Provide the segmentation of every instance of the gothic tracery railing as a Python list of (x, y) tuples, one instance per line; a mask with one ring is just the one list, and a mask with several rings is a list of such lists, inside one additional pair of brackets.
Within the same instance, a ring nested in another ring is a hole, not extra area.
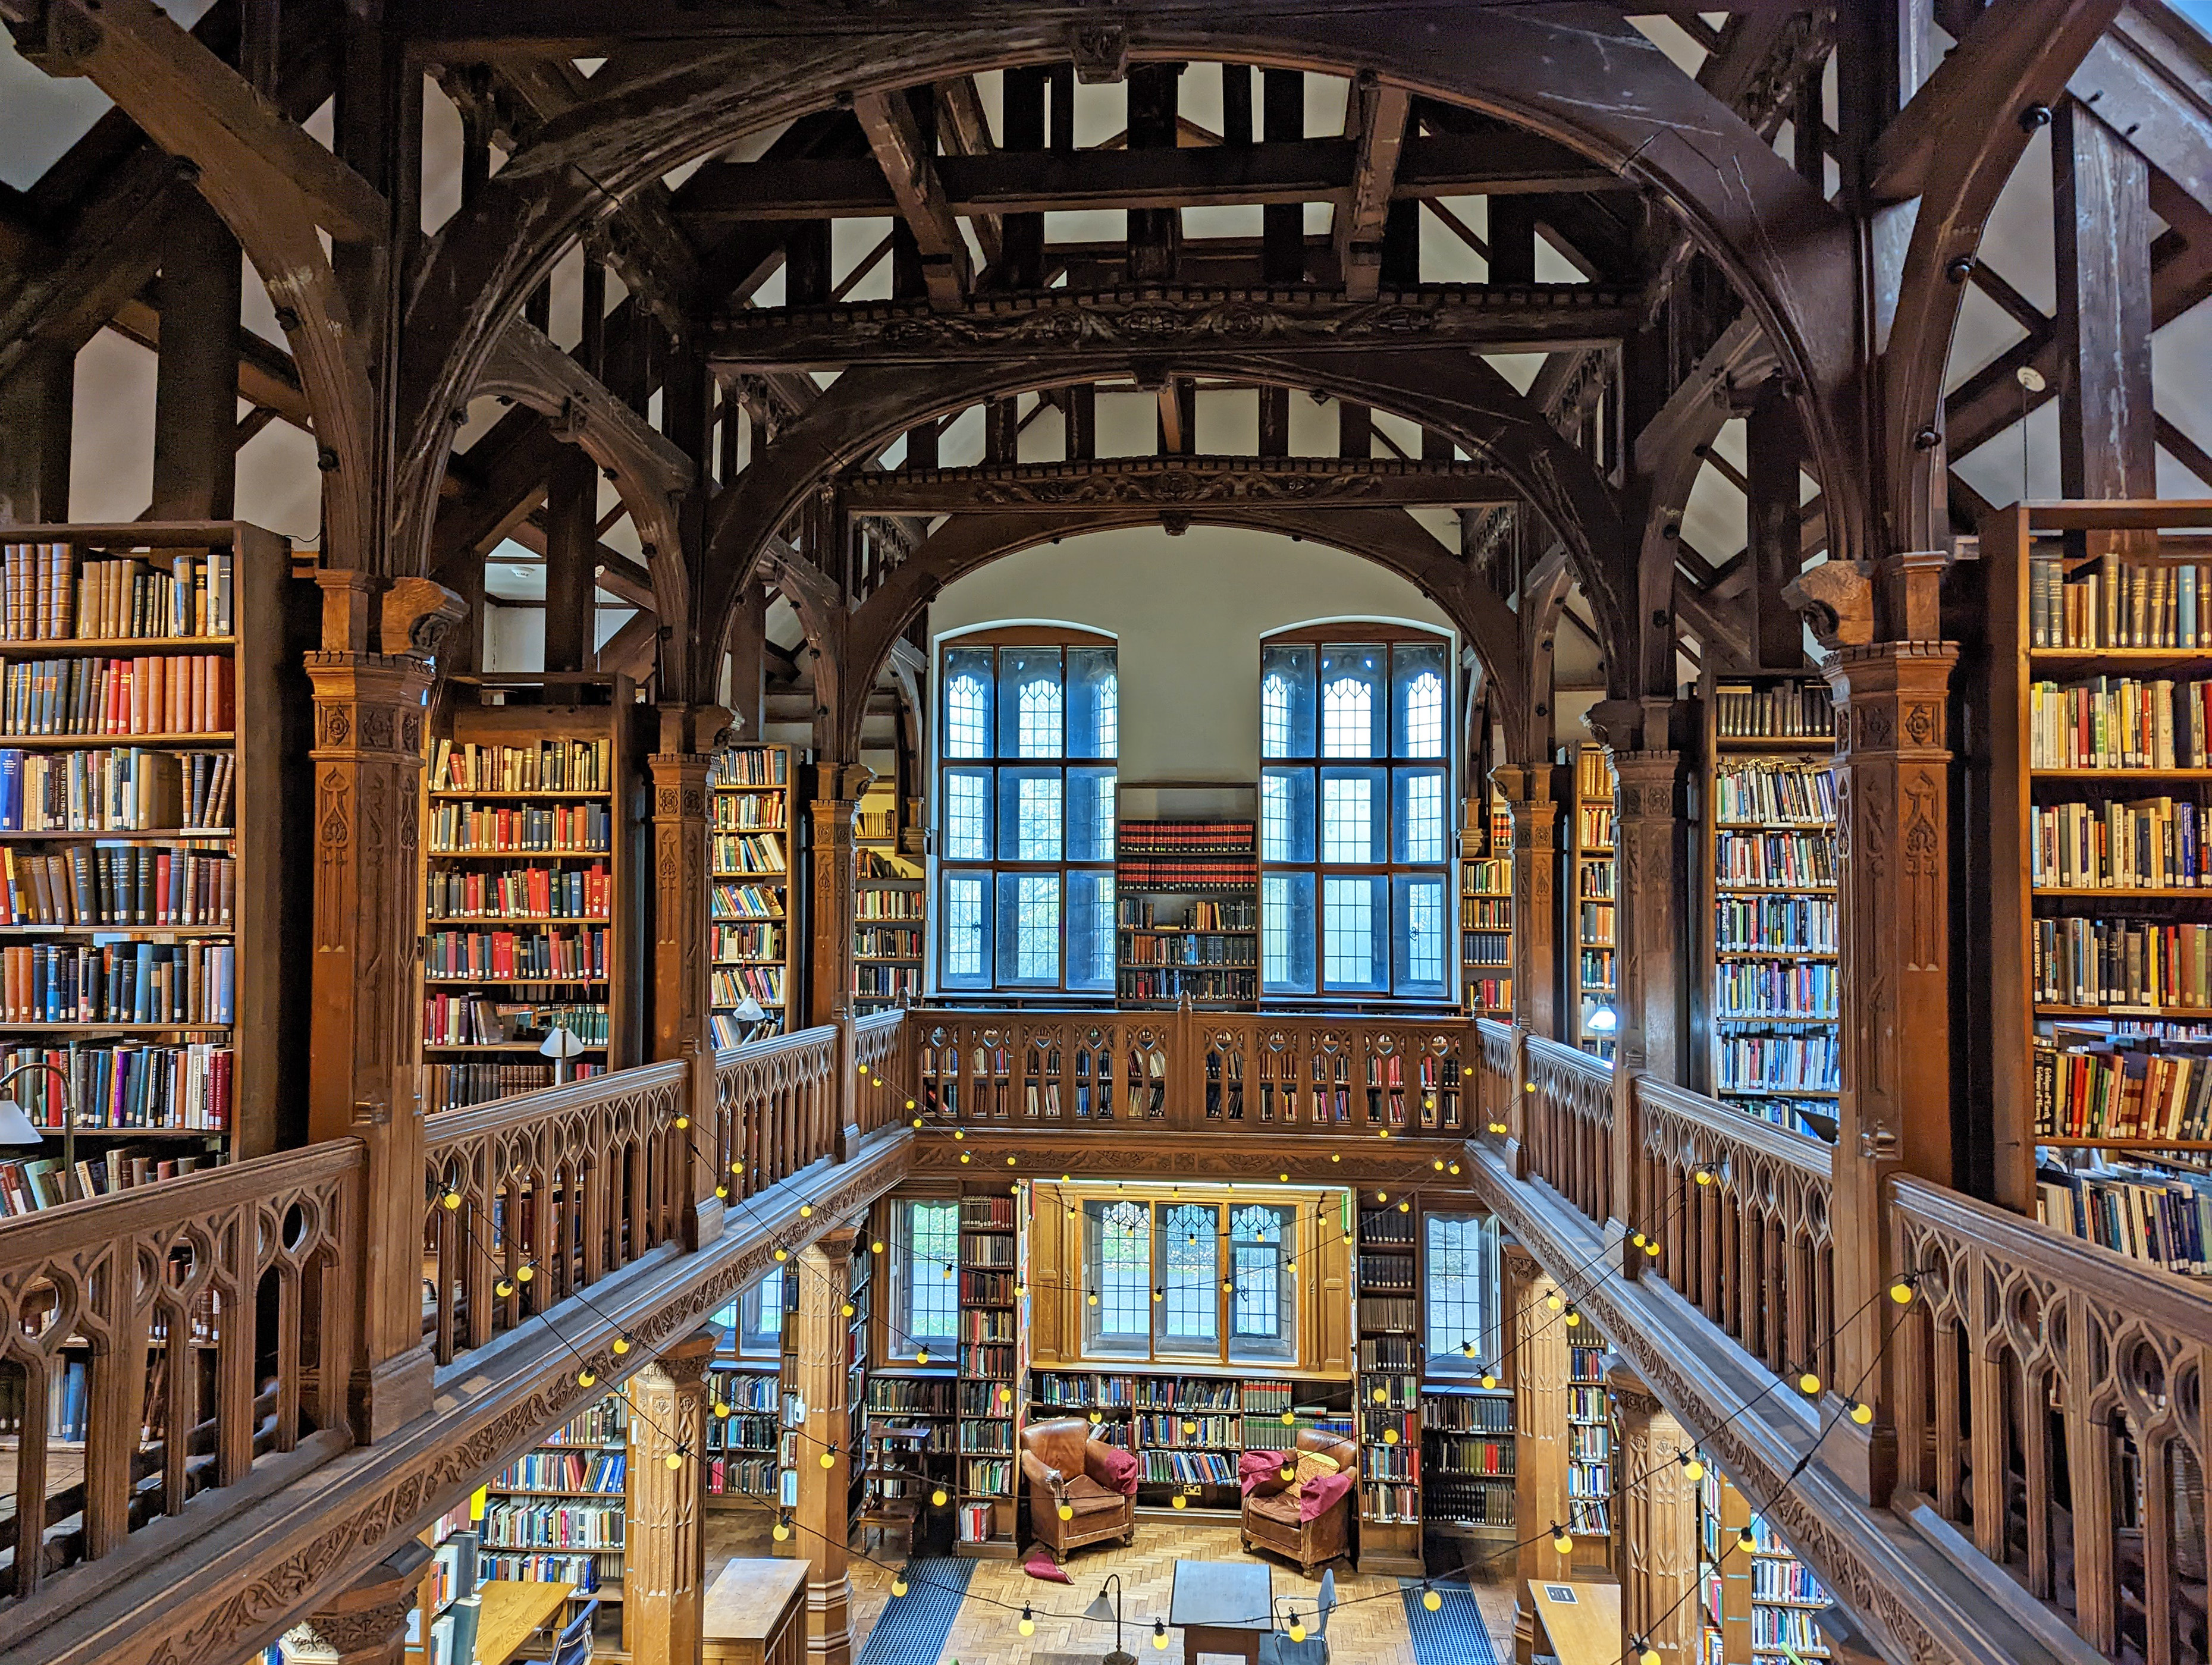
[(1602, 1225), (1612, 1215), (1613, 1066), (1589, 1054), (1553, 1042), (1533, 1037), (1528, 1042), (1528, 1080), (1534, 1091), (1526, 1095), (1524, 1147), (1531, 1176), (1546, 1181), (1591, 1222)]

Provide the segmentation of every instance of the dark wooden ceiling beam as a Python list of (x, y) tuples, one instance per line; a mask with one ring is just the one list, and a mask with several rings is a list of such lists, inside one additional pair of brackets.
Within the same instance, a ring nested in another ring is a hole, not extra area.
[(1184, 455), (1127, 458), (916, 471), (847, 472), (838, 484), (846, 506), (855, 514), (938, 514), (972, 511), (1059, 513), (1073, 508), (1237, 507), (1482, 507), (1517, 502), (1520, 495), (1507, 478), (1476, 464), (1357, 459), (1304, 459)]
[(941, 311), (954, 311), (964, 305), (970, 278), (969, 249), (945, 191), (931, 144), (926, 143), (904, 92), (863, 94), (855, 100), (854, 112), (868, 139), (878, 167), (914, 240), (930, 303)]
[[(1330, 202), (1349, 204), (1361, 176), (1364, 136), (1152, 149), (1005, 151), (937, 156), (934, 162), (951, 211), (960, 216)], [(1541, 136), (1492, 124), (1480, 132), (1403, 137), (1386, 194), (1376, 193), (1376, 206), (1403, 198), (1575, 191), (1626, 191), (1634, 188), (1621, 178)], [(878, 217), (898, 212), (899, 198), (881, 169), (864, 159), (708, 163), (696, 173), (681, 193), (680, 211), (688, 221)], [(1405, 100), (1377, 88), (1377, 100), (1402, 107)]]
[[(937, 88), (939, 143), (945, 157), (973, 157), (990, 155), (995, 148), (975, 79), (971, 75), (940, 83)], [(996, 267), (1003, 255), (1002, 222), (996, 213), (975, 213), (968, 216), (988, 267)]]
[(1346, 104), (1346, 137), (1355, 146), (1353, 169), (1346, 199), (1335, 210), (1334, 235), (1345, 290), (1352, 300), (1373, 300), (1380, 288), (1384, 228), (1407, 142), (1407, 128), (1413, 99), (1406, 89), (1368, 77), (1354, 87)]
[(1374, 302), (1352, 301), (1337, 292), (1308, 289), (1140, 289), (981, 296), (963, 314), (944, 318), (921, 302), (864, 302), (829, 307), (742, 309), (715, 319), (706, 331), (708, 356), (722, 368), (817, 368), (854, 363), (947, 365), (1154, 350), (1164, 355), (1200, 347), (1250, 346), (1273, 351), (1324, 351), (1403, 348), (1425, 353), (1454, 349), (1503, 353), (1614, 341), (1640, 323), (1645, 310), (1638, 292), (1583, 284), (1497, 287), (1469, 285), (1382, 292)]
[[(248, 330), (239, 332), (238, 397), (304, 431), (312, 432), (311, 416), (292, 356)], [(161, 325), (159, 279), (118, 308), (107, 324), (115, 332), (151, 350), (158, 350)]]

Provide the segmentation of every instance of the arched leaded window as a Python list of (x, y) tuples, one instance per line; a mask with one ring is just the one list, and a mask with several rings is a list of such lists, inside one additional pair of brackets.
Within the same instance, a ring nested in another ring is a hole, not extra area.
[(1108, 994), (1115, 987), (1113, 860), (1118, 738), (1118, 687), (1115, 647), (1102, 639), (1041, 641), (1036, 629), (964, 635), (945, 645), (940, 663), (942, 723), (938, 772), (937, 986), (940, 990), (1051, 989)]
[(1231, 1253), (1232, 1290), (1231, 1310), (1231, 1354), (1233, 1360), (1285, 1360), (1295, 1356), (1296, 1310), (1291, 1273), (1293, 1210), (1264, 1203), (1236, 1206), (1231, 1212)]
[(1183, 1202), (1160, 1211), (1162, 1309), (1158, 1339), (1164, 1352), (1188, 1348), (1210, 1354), (1218, 1353), (1220, 1303), (1216, 1284), (1221, 1276), (1219, 1211), (1212, 1206)]
[(1261, 994), (1443, 1000), (1452, 996), (1455, 965), (1449, 904), (1452, 826), (1450, 645), (1435, 635), (1371, 626), (1369, 640), (1338, 641), (1311, 629), (1272, 638), (1262, 646), (1260, 813)]

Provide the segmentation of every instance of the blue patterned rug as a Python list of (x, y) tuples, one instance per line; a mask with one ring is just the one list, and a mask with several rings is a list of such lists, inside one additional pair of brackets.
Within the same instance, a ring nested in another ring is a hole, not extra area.
[(1431, 1585), (1441, 1598), (1442, 1607), (1432, 1614), (1422, 1605), (1420, 1580), (1401, 1578), (1401, 1595), (1414, 1655), (1419, 1665), (1498, 1665), (1489, 1633), (1472, 1591), (1464, 1583), (1438, 1580)]
[(910, 1564), (908, 1594), (888, 1601), (860, 1654), (855, 1665), (939, 1665), (946, 1640), (963, 1601), (975, 1563), (959, 1558), (920, 1558)]

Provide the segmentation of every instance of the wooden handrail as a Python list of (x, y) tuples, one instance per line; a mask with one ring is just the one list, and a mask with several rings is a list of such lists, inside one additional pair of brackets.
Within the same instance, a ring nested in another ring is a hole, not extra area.
[(1613, 1066), (1589, 1054), (1547, 1039), (1530, 1037), (1527, 1043), (1528, 1082), (1535, 1091), (1525, 1095), (1523, 1144), (1529, 1176), (1545, 1180), (1594, 1223), (1602, 1225), (1613, 1214)]

